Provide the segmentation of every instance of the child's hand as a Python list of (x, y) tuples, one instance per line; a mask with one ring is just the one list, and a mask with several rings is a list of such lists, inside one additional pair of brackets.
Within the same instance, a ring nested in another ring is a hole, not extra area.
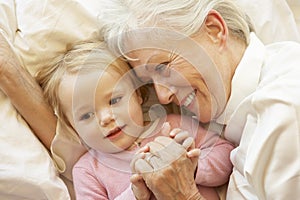
[(186, 131), (181, 131), (183, 130), (176, 128), (178, 129), (173, 129), (170, 133), (170, 137), (174, 139), (177, 143), (181, 144), (187, 151), (187, 158), (188, 156), (191, 160), (194, 166), (197, 166), (198, 164), (198, 159), (200, 155), (200, 149), (196, 148), (195, 147), (195, 142), (193, 138), (188, 135), (190, 134)]
[(181, 130), (183, 129), (177, 128), (171, 129), (170, 123), (169, 122), (165, 122), (161, 130), (161, 134), (167, 136), (168, 136), (174, 139), (177, 143), (182, 145), (187, 151), (191, 150), (195, 148), (195, 143), (193, 138), (188, 135), (190, 135), (187, 131)]
[(194, 165), (197, 165), (199, 156), (200, 156), (200, 149), (196, 148), (195, 147), (195, 142), (193, 138), (189, 136), (190, 134), (186, 131), (183, 130), (179, 128), (175, 128), (171, 130), (171, 127), (169, 123), (167, 122), (165, 122), (162, 129), (162, 133), (166, 135), (167, 134), (177, 142), (177, 143), (182, 145), (187, 151), (187, 155), (192, 161)]
[(153, 171), (151, 170), (149, 165), (149, 170), (147, 164), (143, 159), (145, 158), (147, 150), (148, 151), (149, 150), (147, 146), (140, 149), (133, 158), (130, 164), (131, 168), (131, 170), (133, 174), (130, 178), (130, 180), (132, 184), (132, 190), (137, 200), (149, 200), (151, 196), (152, 192), (149, 190), (142, 176), (136, 171), (136, 167), (140, 168), (142, 166), (141, 165), (148, 169), (148, 170)]
[(147, 187), (144, 181), (142, 176), (138, 174), (133, 174), (130, 178), (130, 180), (132, 184), (132, 190), (134, 194), (136, 199), (139, 200), (149, 200), (151, 196), (151, 192), (150, 191)]

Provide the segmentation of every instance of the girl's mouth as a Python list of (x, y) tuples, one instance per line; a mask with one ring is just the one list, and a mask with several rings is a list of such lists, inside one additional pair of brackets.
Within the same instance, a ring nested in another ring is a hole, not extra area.
[(117, 127), (108, 132), (108, 135), (104, 138), (107, 138), (111, 140), (116, 138), (120, 136), (123, 132), (122, 130), (125, 126), (125, 125), (121, 127)]

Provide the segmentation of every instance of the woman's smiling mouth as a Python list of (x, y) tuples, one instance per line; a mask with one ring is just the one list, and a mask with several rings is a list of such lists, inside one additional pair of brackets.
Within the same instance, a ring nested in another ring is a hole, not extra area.
[(196, 94), (196, 90), (195, 90), (192, 92), (183, 100), (182, 105), (186, 107), (187, 107), (192, 103), (195, 98)]

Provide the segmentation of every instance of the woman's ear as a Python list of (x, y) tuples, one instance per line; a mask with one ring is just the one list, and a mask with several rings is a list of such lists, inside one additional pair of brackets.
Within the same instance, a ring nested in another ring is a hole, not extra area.
[(215, 44), (217, 44), (221, 46), (219, 47), (223, 47), (226, 41), (226, 40), (228, 33), (228, 28), (226, 23), (222, 16), (217, 11), (213, 10), (211, 10), (207, 15), (206, 19), (205, 20), (203, 23), (203, 27), (206, 32), (209, 39)]

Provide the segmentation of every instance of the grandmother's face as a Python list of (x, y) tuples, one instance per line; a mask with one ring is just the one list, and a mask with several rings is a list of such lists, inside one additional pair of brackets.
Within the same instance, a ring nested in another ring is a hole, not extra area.
[[(149, 82), (153, 83), (159, 100), (162, 104), (167, 104), (173, 102), (180, 106), (184, 106), (197, 115), (200, 122), (207, 122), (216, 117), (219, 102), (215, 94), (216, 92), (214, 89), (215, 85), (208, 80), (203, 79), (203, 75), (210, 74), (212, 73), (207, 73), (207, 69), (200, 70), (191, 63), (195, 62), (190, 60), (185, 56), (182, 56), (174, 52), (160, 49), (155, 49), (146, 49), (134, 50), (127, 54), (130, 58), (136, 58), (136, 60), (129, 61), (130, 64), (134, 69), (139, 79), (145, 83)], [(207, 58), (200, 59), (199, 53), (196, 58), (202, 60)]]

